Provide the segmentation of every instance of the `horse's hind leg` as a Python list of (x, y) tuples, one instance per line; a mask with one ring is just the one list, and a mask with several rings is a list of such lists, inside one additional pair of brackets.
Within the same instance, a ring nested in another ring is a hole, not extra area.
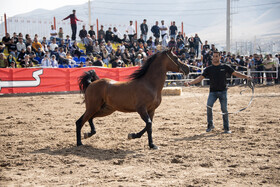
[(86, 111), (76, 122), (76, 130), (77, 146), (78, 146), (82, 145), (81, 138), (81, 130), (86, 121), (87, 121), (91, 118), (93, 114), (91, 113), (87, 110)]
[(93, 122), (93, 117), (91, 117), (88, 121), (90, 125), (91, 130), (92, 131), (88, 133), (84, 133), (84, 137), (85, 139), (90, 137), (95, 134), (96, 134), (96, 130), (94, 125)]

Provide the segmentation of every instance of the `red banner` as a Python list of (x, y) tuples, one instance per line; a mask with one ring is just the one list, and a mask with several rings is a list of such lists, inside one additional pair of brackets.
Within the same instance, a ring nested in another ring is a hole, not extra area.
[(23, 68), (18, 68), (14, 69), (8, 68), (0, 68), (0, 94), (21, 93), (27, 93), (50, 92), (75, 91), (79, 91), (78, 83), (78, 79), (84, 72), (89, 70), (94, 69), (100, 78), (107, 78), (112, 79), (118, 81), (127, 81), (130, 74), (131, 74), (140, 67), (118, 68), (102, 68), (92, 67), (90, 68), (31, 68), (27, 69)]

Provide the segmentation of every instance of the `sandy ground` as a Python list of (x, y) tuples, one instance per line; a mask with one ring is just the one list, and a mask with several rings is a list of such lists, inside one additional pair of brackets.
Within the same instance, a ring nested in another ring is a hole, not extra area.
[[(153, 133), (154, 143), (159, 146), (160, 150), (152, 150), (148, 149), (146, 133), (141, 139), (127, 140), (128, 133), (140, 131), (145, 125), (137, 113), (124, 113), (116, 112), (107, 117), (94, 119), (98, 133), (91, 138), (83, 140), (84, 146), (76, 147), (75, 122), (84, 111), (81, 94), (55, 95), (44, 95), (17, 97), (1, 97), (0, 126), (0, 141), (1, 145), (0, 156), (0, 186), (72, 186), (82, 185), (89, 186), (280, 186), (280, 108), (280, 86), (260, 87), (255, 88), (255, 97), (251, 106), (246, 110), (235, 115), (229, 116), (232, 134), (222, 134), (222, 116), (217, 102), (214, 109), (215, 130), (209, 133), (205, 133), (206, 125), (206, 107), (202, 105), (207, 100), (208, 88), (183, 88), (183, 96), (164, 96), (162, 103), (156, 112), (153, 125)], [(250, 90), (244, 91), (240, 96), (241, 87), (234, 87), (229, 89), (229, 111), (233, 112), (248, 105), (251, 95)], [(87, 123), (81, 132), (89, 132), (89, 127)]]

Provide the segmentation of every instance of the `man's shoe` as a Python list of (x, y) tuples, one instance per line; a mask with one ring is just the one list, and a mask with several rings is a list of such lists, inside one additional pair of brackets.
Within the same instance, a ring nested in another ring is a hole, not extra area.
[(206, 130), (206, 132), (210, 132), (211, 130), (215, 128), (214, 125), (212, 125), (208, 126), (208, 128)]
[(226, 134), (230, 134), (233, 133), (229, 130), (225, 130), (224, 133)]

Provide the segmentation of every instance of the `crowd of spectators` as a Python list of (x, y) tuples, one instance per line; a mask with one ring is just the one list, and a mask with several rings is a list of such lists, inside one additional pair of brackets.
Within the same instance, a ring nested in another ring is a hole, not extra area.
[[(0, 68), (10, 67), (12, 68), (21, 67), (31, 67), (35, 66), (48, 67), (74, 67), (95, 66), (118, 67), (141, 66), (149, 56), (168, 48), (173, 48), (173, 52), (179, 57), (181, 61), (191, 66), (192, 78), (196, 78), (195, 72), (199, 72), (204, 68), (211, 65), (213, 52), (218, 50), (214, 44), (210, 44), (206, 41), (203, 43), (198, 35), (188, 37), (183, 35), (178, 29), (175, 22), (172, 22), (171, 26), (167, 27), (162, 19), (160, 26), (158, 20), (150, 29), (146, 23), (147, 21), (145, 18), (139, 27), (141, 32), (138, 38), (132, 21), (131, 20), (125, 34), (121, 34), (119, 30), (115, 27), (109, 27), (105, 32), (103, 24), (100, 30), (96, 34), (92, 25), (88, 31), (85, 26), (79, 31), (79, 41), (71, 40), (69, 34), (64, 38), (63, 28), (59, 28), (58, 33), (52, 24), (49, 38), (43, 37), (41, 41), (37, 33), (33, 38), (28, 33), (24, 36), (20, 33), (13, 33), (13, 37), (8, 33), (3, 37), (0, 46)], [(238, 71), (247, 71), (249, 69), (253, 71), (273, 71), (278, 67), (279, 61), (279, 56), (272, 57), (271, 53), (265, 56), (255, 54), (247, 56), (242, 56), (228, 53), (221, 51), (221, 62), (229, 65)], [(263, 73), (255, 73), (258, 83), (262, 83)], [(267, 73), (266, 76), (269, 83), (276, 74)], [(8, 55), (4, 56), (5, 47)], [(148, 37), (149, 31), (153, 35)]]

